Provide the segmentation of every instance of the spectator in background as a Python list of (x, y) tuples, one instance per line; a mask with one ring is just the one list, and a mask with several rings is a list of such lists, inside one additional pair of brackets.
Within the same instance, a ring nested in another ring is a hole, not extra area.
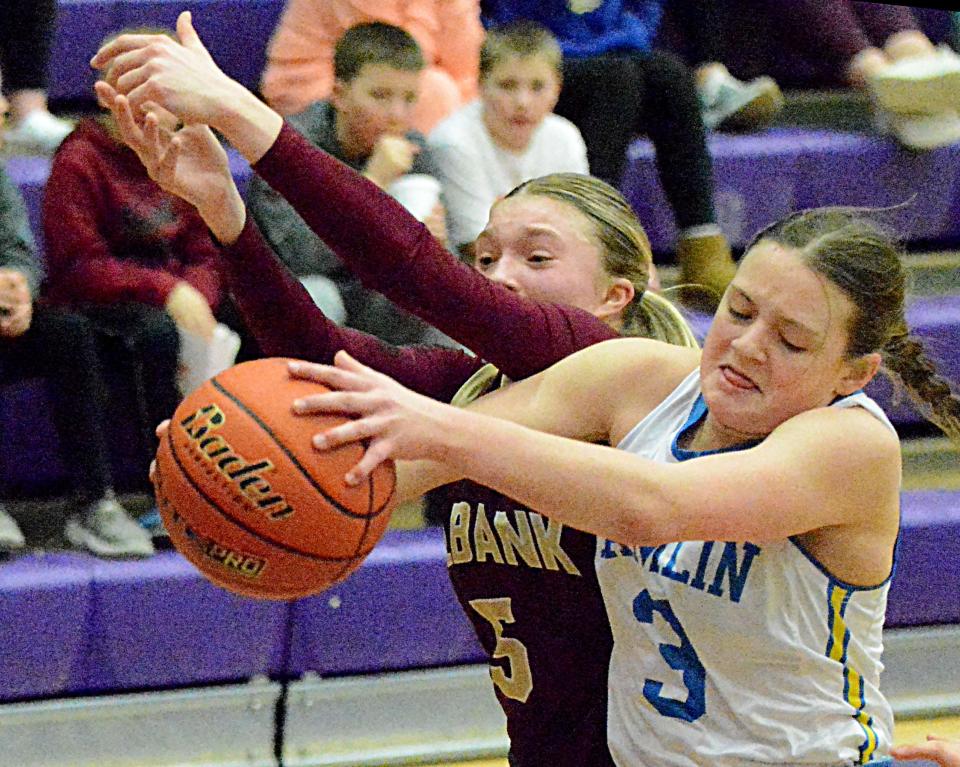
[[(149, 178), (136, 155), (120, 141), (113, 115), (107, 114), (82, 119), (55, 154), (45, 191), (42, 214), (48, 270), (47, 298), (51, 303), (76, 309), (92, 320), (100, 333), (116, 339), (124, 366), (132, 365), (146, 448), (156, 423), (170, 416), (179, 402), (178, 375), (182, 332), (210, 340), (219, 321), (237, 331), (243, 340), (238, 359), (248, 359), (259, 355), (227, 294), (218, 270), (221, 250), (192, 206), (165, 192)], [(165, 115), (173, 128), (177, 118)], [(145, 454), (144, 473), (150, 458)]]
[(5, 133), (5, 142), (13, 151), (52, 153), (73, 127), (70, 123), (51, 114), (47, 102), (47, 70), (56, 17), (56, 0), (0, 0), (0, 70), (6, 83), (11, 122)]
[(738, 68), (744, 72), (770, 71), (782, 80), (790, 77), (789, 69), (808, 68), (810, 82), (796, 83), (801, 85), (835, 83), (870, 91), (875, 104), (878, 127), (911, 149), (928, 149), (960, 142), (960, 57), (947, 47), (937, 48), (920, 28), (912, 9), (906, 6), (848, 0), (738, 0), (735, 6), (739, 23), (731, 28), (731, 55), (738, 59)]
[[(334, 84), (329, 100), (314, 102), (303, 112), (290, 118), (290, 123), (312, 143), (363, 174), (381, 188), (388, 189), (393, 182), (410, 173), (438, 176), (436, 165), (422, 135), (410, 127), (418, 100), (424, 61), (416, 40), (403, 29), (377, 21), (350, 27), (337, 42), (334, 53)], [(294, 209), (262, 179), (253, 177), (247, 194), (251, 213), (268, 242), (287, 266), (306, 284), (326, 316), (395, 344), (442, 341), (446, 338), (415, 317), (399, 309), (380, 294), (366, 289), (304, 222)], [(424, 223), (442, 243), (446, 240), (445, 208), (439, 203)]]
[(437, 161), (449, 210), (451, 244), (462, 252), (468, 249), (486, 225), (493, 204), (524, 181), (555, 172), (589, 173), (586, 149), (578, 128), (567, 120), (552, 113), (560, 92), (562, 55), (556, 39), (542, 25), (532, 22), (518, 23), (488, 30), (480, 55), (480, 98), (463, 107), (437, 126), (429, 136), (428, 145)]
[(683, 294), (684, 300), (705, 309), (714, 308), (736, 269), (729, 245), (716, 220), (713, 196), (712, 161), (708, 151), (700, 101), (690, 69), (672, 55), (650, 49), (662, 11), (658, 2), (633, 3), (617, 0), (483, 0), (484, 16), (490, 26), (528, 18), (544, 25), (558, 38), (563, 54), (563, 86), (555, 111), (578, 126), (585, 140), (591, 172), (617, 187), (621, 182), (628, 144), (639, 134), (647, 134), (654, 144), (660, 181), (675, 216), (678, 231), (677, 254), (683, 282), (704, 285), (708, 290)]
[(475, 96), (477, 89), (477, 59), (483, 33), (480, 23), (478, 0), (287, 0), (287, 5), (269, 44), (266, 65), (261, 85), (263, 95), (271, 106), (285, 116), (300, 112), (313, 102), (331, 98), (335, 79), (333, 60), (335, 44), (348, 29), (362, 23), (380, 21), (404, 29), (416, 40), (426, 61), (420, 84), (421, 96), (412, 120), (412, 125), (425, 134), (458, 107)]
[(656, 44), (663, 43), (664, 26), (669, 28), (678, 39), (673, 47), (694, 70), (695, 81), (700, 98), (704, 123), (707, 128), (723, 130), (754, 130), (769, 124), (783, 107), (783, 97), (777, 82), (771, 77), (764, 75), (757, 76), (746, 82), (734, 77), (723, 62), (727, 53), (725, 45), (727, 17), (718, 0), (665, 0), (665, 25), (660, 28)]
[[(0, 383), (7, 384), (34, 377), (44, 378), (52, 396), (53, 414), (64, 462), (69, 469), (78, 510), (65, 521), (65, 538), (75, 546), (103, 556), (145, 556), (154, 552), (150, 537), (132, 518), (115, 498), (104, 426), (117, 420), (109, 416), (101, 367), (91, 324), (83, 316), (36, 303), (43, 272), (30, 229), (24, 200), (0, 165)], [(7, 551), (24, 548), (26, 539), (0, 499), (0, 550)], [(0, 116), (6, 109), (0, 95)]]

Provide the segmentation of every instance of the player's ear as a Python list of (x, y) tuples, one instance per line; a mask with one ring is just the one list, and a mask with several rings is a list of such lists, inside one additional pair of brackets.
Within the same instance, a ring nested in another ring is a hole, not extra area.
[(870, 353), (847, 361), (836, 391), (836, 395), (846, 396), (863, 388), (878, 373), (882, 360), (880, 353)]

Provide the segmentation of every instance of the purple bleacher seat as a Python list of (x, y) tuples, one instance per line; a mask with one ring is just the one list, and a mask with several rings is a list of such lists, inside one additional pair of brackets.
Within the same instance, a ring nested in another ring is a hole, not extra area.
[(10, 178), (18, 187), (25, 201), (30, 224), (39, 249), (43, 253), (42, 208), (44, 189), (49, 174), (50, 166), (50, 159), (45, 157), (23, 155), (25, 156), (12, 156), (6, 160), (5, 169)]
[(59, 695), (72, 692), (76, 670), (82, 667), (87, 651), (87, 623), (92, 595), (91, 572), (83, 557), (67, 553), (25, 556), (0, 564), (0, 701)]
[(49, 93), (52, 99), (94, 102), (93, 85), (98, 74), (89, 67), (89, 60), (107, 37), (123, 29), (138, 27), (174, 28), (177, 15), (184, 9), (192, 10), (195, 27), (214, 57), (226, 73), (247, 87), (256, 90), (265, 61), (267, 44), (284, 6), (283, 0), (148, 0), (58, 0), (58, 16), (49, 69)]
[[(79, 554), (30, 555), (0, 565), (0, 700), (202, 684), (244, 679), (257, 675), (298, 676), (308, 671), (334, 675), (435, 667), (481, 662), (485, 657), (449, 585), (441, 530), (391, 531), (352, 577), (324, 594), (292, 602), (266, 602), (235, 596), (208, 583), (177, 552), (165, 552), (142, 561), (110, 562)], [(888, 628), (960, 622), (960, 491), (909, 491), (902, 496), (902, 536), (888, 606)]]
[(109, 562), (91, 558), (92, 590), (87, 657), (73, 681), (77, 690), (102, 691), (200, 684), (248, 679), (256, 675), (276, 674), (280, 669), (287, 627), (288, 605), (283, 602), (256, 600), (235, 595), (208, 583), (193, 566), (175, 552), (162, 552), (145, 561)]
[(937, 624), (960, 623), (960, 515), (960, 491), (923, 490), (902, 493), (902, 528), (895, 575), (892, 582), (888, 600), (887, 627), (899, 627)]
[[(719, 223), (734, 245), (742, 245), (760, 228), (795, 208), (795, 187), (798, 182), (796, 167), (806, 147), (792, 136), (769, 132), (750, 136), (710, 135), (708, 143), (714, 162), (715, 201)], [(672, 252), (677, 231), (656, 171), (654, 147), (648, 139), (638, 139), (628, 148), (628, 160), (620, 188), (634, 208), (650, 239), (655, 252)]]
[[(907, 321), (912, 330), (923, 341), (930, 358), (936, 362), (939, 372), (950, 381), (960, 382), (960, 295), (928, 296), (915, 299), (907, 309)], [(878, 376), (865, 390), (882, 405), (893, 422), (900, 425), (921, 423), (925, 420), (900, 387), (894, 387), (886, 377)]]
[(886, 221), (906, 241), (952, 239), (960, 230), (956, 209), (960, 196), (960, 146), (951, 146), (925, 152), (912, 152), (901, 147), (893, 140), (886, 137), (819, 131), (810, 151), (804, 152), (797, 167), (798, 208), (838, 205), (849, 205), (881, 208), (909, 204), (889, 214)]
[(93, 87), (97, 74), (89, 65), (89, 61), (105, 38), (119, 27), (116, 3), (111, 0), (57, 0), (57, 22), (51, 50), (48, 73), (49, 79), (48, 96), (54, 100), (84, 100), (94, 103)]
[(422, 531), (390, 531), (359, 569), (343, 583), (322, 595), (300, 600), (293, 604), (294, 623), (288, 672), (295, 676), (311, 670), (326, 675), (435, 667), (483, 661), (484, 655), (449, 583), (442, 531), (433, 528)]
[[(960, 144), (917, 154), (899, 148), (892, 139), (852, 133), (794, 128), (740, 135), (712, 134), (707, 141), (713, 158), (716, 206), (719, 223), (734, 246), (743, 247), (757, 230), (794, 209), (846, 203), (882, 207), (906, 202), (916, 195), (912, 205), (891, 215), (890, 223), (901, 232), (905, 240), (952, 240), (960, 236)], [(642, 138), (631, 145), (621, 187), (647, 231), (655, 252), (672, 252), (676, 230), (656, 173), (653, 145)]]

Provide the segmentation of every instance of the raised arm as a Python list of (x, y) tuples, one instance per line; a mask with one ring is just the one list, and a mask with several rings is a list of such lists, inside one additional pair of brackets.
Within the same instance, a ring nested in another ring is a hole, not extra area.
[[(590, 314), (574, 308), (530, 301), (486, 279), (451, 255), (401, 205), (345, 165), (310, 144), (264, 104), (217, 68), (190, 25), (189, 14), (181, 14), (177, 24), (182, 46), (163, 36), (120, 36), (94, 56), (93, 65), (107, 68), (106, 80), (127, 96), (135, 110), (153, 100), (187, 121), (205, 122), (221, 131), (253, 165), (254, 170), (289, 201), (315, 233), (343, 260), (368, 288), (373, 288), (499, 367), (509, 378), (520, 379), (537, 372), (576, 350), (616, 335), (613, 330)], [(216, 234), (224, 242), (233, 242), (242, 227)]]

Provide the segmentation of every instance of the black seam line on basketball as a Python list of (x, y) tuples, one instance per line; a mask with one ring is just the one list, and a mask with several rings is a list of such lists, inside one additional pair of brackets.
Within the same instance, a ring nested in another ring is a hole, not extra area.
[(339, 563), (349, 563), (355, 559), (356, 554), (350, 557), (326, 557), (297, 549), (281, 541), (276, 540), (251, 527), (224, 511), (193, 479), (178, 456), (175, 443), (169, 430), (167, 436), (172, 457), (183, 476), (200, 497), (223, 518), (257, 538), (287, 552), (320, 562)]
[(323, 487), (317, 483), (301, 463), (277, 437), (267, 424), (255, 413), (228, 390), (215, 377), (209, 380), (213, 387), (227, 397), (239, 408), (256, 422), (286, 456), (315, 490), (322, 495), (324, 499), (345, 515), (357, 519), (364, 519), (370, 515), (355, 512), (345, 507), (327, 493)]

